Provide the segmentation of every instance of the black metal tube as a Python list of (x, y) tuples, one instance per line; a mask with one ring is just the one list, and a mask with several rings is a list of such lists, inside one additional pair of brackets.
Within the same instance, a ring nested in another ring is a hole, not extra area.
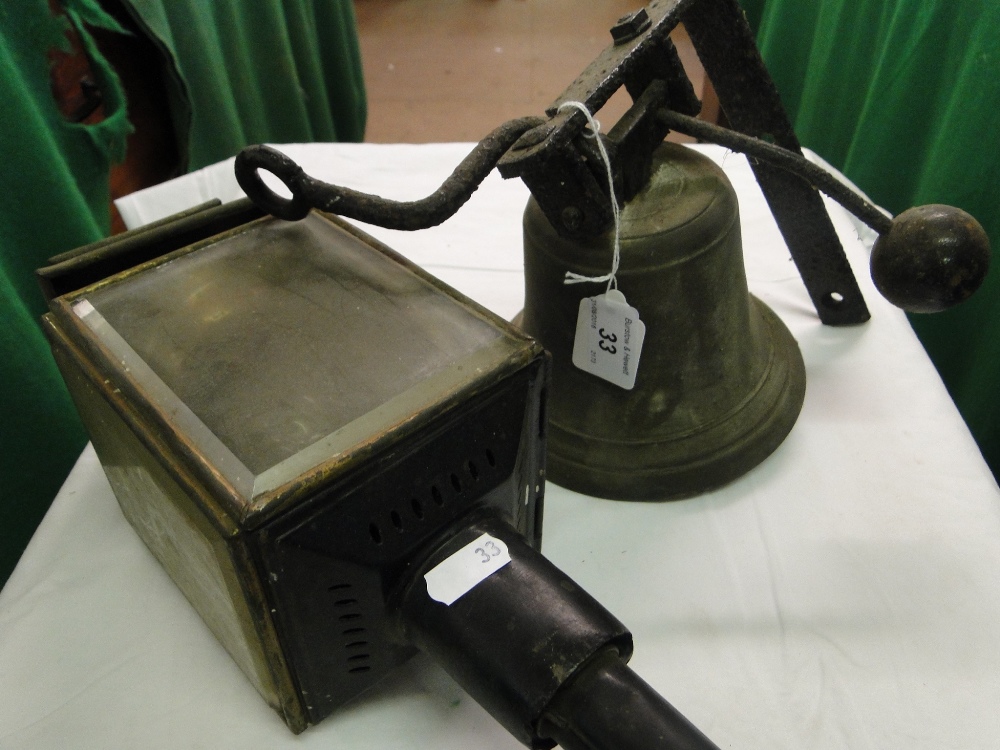
[(555, 741), (564, 750), (594, 750), (601, 748), (620, 750), (719, 750), (717, 746), (703, 734), (629, 667), (613, 650), (599, 655), (581, 671), (553, 700), (539, 723), (539, 734)]
[[(532, 748), (550, 748), (557, 742), (568, 750), (627, 750), (650, 747), (659, 750), (719, 750), (625, 665), (632, 652), (631, 635), (616, 618), (532, 547), (509, 524), (492, 517), (479, 517), (451, 535), (417, 569), (401, 596), (399, 609), (404, 637), (437, 661), (463, 688), (524, 744)], [(482, 548), (484, 538), (507, 549), (511, 560), (449, 604), (433, 599), (429, 591), (426, 574), (462, 553), (473, 540)]]

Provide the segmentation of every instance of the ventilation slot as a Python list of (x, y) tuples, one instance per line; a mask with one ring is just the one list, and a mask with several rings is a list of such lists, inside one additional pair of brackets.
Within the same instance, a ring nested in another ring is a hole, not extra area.
[(398, 511), (392, 510), (390, 514), (390, 519), (392, 524), (398, 532), (402, 533), (404, 530), (402, 518)]
[[(338, 598), (332, 603), (338, 619), (341, 625), (341, 634), (345, 640), (344, 647), (345, 666), (348, 673), (357, 675), (371, 671), (371, 644), (366, 637), (367, 629), (359, 623), (363, 620), (359, 600), (350, 596), (351, 584), (339, 583), (329, 587), (329, 591)], [(373, 523), (372, 528), (378, 528)]]
[(371, 670), (370, 659), (371, 661), (371, 655), (367, 653), (356, 653), (348, 656), (347, 660), (348, 668), (348, 672), (352, 674), (361, 674)]
[(420, 526), (417, 522), (422, 522), (434, 513), (435, 507), (443, 508), (454, 495), (460, 497), (483, 478), (483, 472), (490, 473), (490, 468), (497, 468), (497, 458), (491, 449), (486, 449), (477, 459), (469, 458), (460, 464), (461, 470), (447, 474), (443, 480), (429, 486), (429, 499), (413, 497), (401, 507), (383, 509), (383, 514), (370, 521), (368, 529), (370, 539), (377, 546), (387, 545), (391, 548), (395, 547), (393, 540), (398, 537), (390, 531), (387, 535), (386, 529), (390, 527), (401, 535), (419, 530)]

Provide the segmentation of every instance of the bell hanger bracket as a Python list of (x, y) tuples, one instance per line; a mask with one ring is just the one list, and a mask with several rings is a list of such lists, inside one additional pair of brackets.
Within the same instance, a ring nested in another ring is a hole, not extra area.
[[(565, 152), (585, 124), (582, 112), (558, 110), (563, 102), (579, 101), (596, 113), (623, 84), (641, 111), (631, 112), (631, 122), (642, 123), (655, 118), (655, 110), (663, 108), (693, 116), (701, 109), (668, 34), (683, 22), (732, 128), (800, 155), (802, 150), (755, 44), (751, 30), (736, 0), (653, 0), (648, 7), (622, 18), (616, 26), (636, 29), (632, 38), (616, 38), (547, 109), (550, 120), (540, 128), (549, 132), (541, 139), (530, 130), (497, 165), (504, 177), (522, 177), (558, 232), (573, 236), (606, 230), (610, 218), (606, 195), (598, 205), (604, 208), (591, 218), (597, 196), (587, 181), (576, 182), (578, 196), (552, 189), (569, 157)], [(751, 166), (822, 322), (831, 325), (854, 325), (870, 319), (868, 309), (821, 198), (815, 187), (782, 169), (751, 158)], [(614, 129), (607, 136), (614, 172), (648, 178), (648, 162), (652, 150), (639, 137), (620, 142)], [(666, 90), (659, 101), (642, 100), (642, 94), (657, 80), (666, 81)], [(622, 185), (626, 201), (635, 190)], [(671, 128), (666, 127), (656, 146)]]
[[(250, 146), (237, 155), (235, 171), (241, 187), (259, 208), (287, 220), (301, 219), (313, 208), (389, 228), (414, 230), (437, 225), (456, 213), (495, 166), (505, 178), (521, 177), (558, 233), (571, 238), (600, 235), (611, 227), (612, 217), (606, 174), (595, 139), (601, 138), (610, 159), (616, 195), (626, 202), (647, 185), (653, 151), (672, 129), (746, 154), (821, 321), (828, 325), (856, 325), (871, 317), (819, 191), (829, 195), (881, 234), (872, 253), (872, 274), (878, 290), (893, 303), (912, 312), (935, 312), (961, 302), (976, 290), (987, 273), (990, 256), (988, 237), (975, 219), (959, 209), (945, 206), (917, 207), (892, 218), (805, 157), (737, 0), (653, 0), (648, 6), (621, 18), (611, 30), (613, 42), (546, 108), (546, 118), (526, 117), (505, 122), (483, 139), (434, 193), (418, 201), (398, 202), (315, 180), (283, 153), (264, 145)], [(683, 22), (731, 127), (723, 128), (693, 118), (701, 107), (669, 35)], [(580, 102), (594, 114), (624, 85), (634, 103), (608, 133), (588, 134), (584, 114), (575, 108), (559, 109), (565, 102)], [(258, 170), (272, 172), (291, 192), (292, 198), (280, 197), (263, 182)]]

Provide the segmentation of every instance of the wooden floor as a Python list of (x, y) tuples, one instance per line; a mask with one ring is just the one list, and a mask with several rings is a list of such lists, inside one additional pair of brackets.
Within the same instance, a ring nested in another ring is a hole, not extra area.
[[(544, 110), (611, 40), (609, 29), (622, 14), (642, 6), (641, 0), (355, 0), (369, 106), (367, 142), (397, 142), (478, 141), (504, 120), (527, 115), (542, 115)], [(684, 30), (677, 30), (673, 37), (697, 92), (705, 79)], [(606, 132), (628, 105), (628, 97), (622, 90), (598, 115)]]

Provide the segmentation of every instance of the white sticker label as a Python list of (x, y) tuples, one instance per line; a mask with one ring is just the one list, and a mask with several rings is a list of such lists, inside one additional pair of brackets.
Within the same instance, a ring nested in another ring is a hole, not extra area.
[(483, 535), (454, 553), (424, 575), (428, 594), (434, 600), (450, 605), (488, 577), (512, 561), (507, 546), (504, 542), (487, 534)]
[(89, 301), (84, 298), (72, 306), (73, 311), (81, 320), (94, 311), (95, 309)]
[(617, 290), (610, 290), (606, 293), (581, 300), (572, 359), (575, 366), (627, 390), (633, 389), (645, 334), (645, 325), (640, 319), (636, 309), (628, 305), (623, 294)]

